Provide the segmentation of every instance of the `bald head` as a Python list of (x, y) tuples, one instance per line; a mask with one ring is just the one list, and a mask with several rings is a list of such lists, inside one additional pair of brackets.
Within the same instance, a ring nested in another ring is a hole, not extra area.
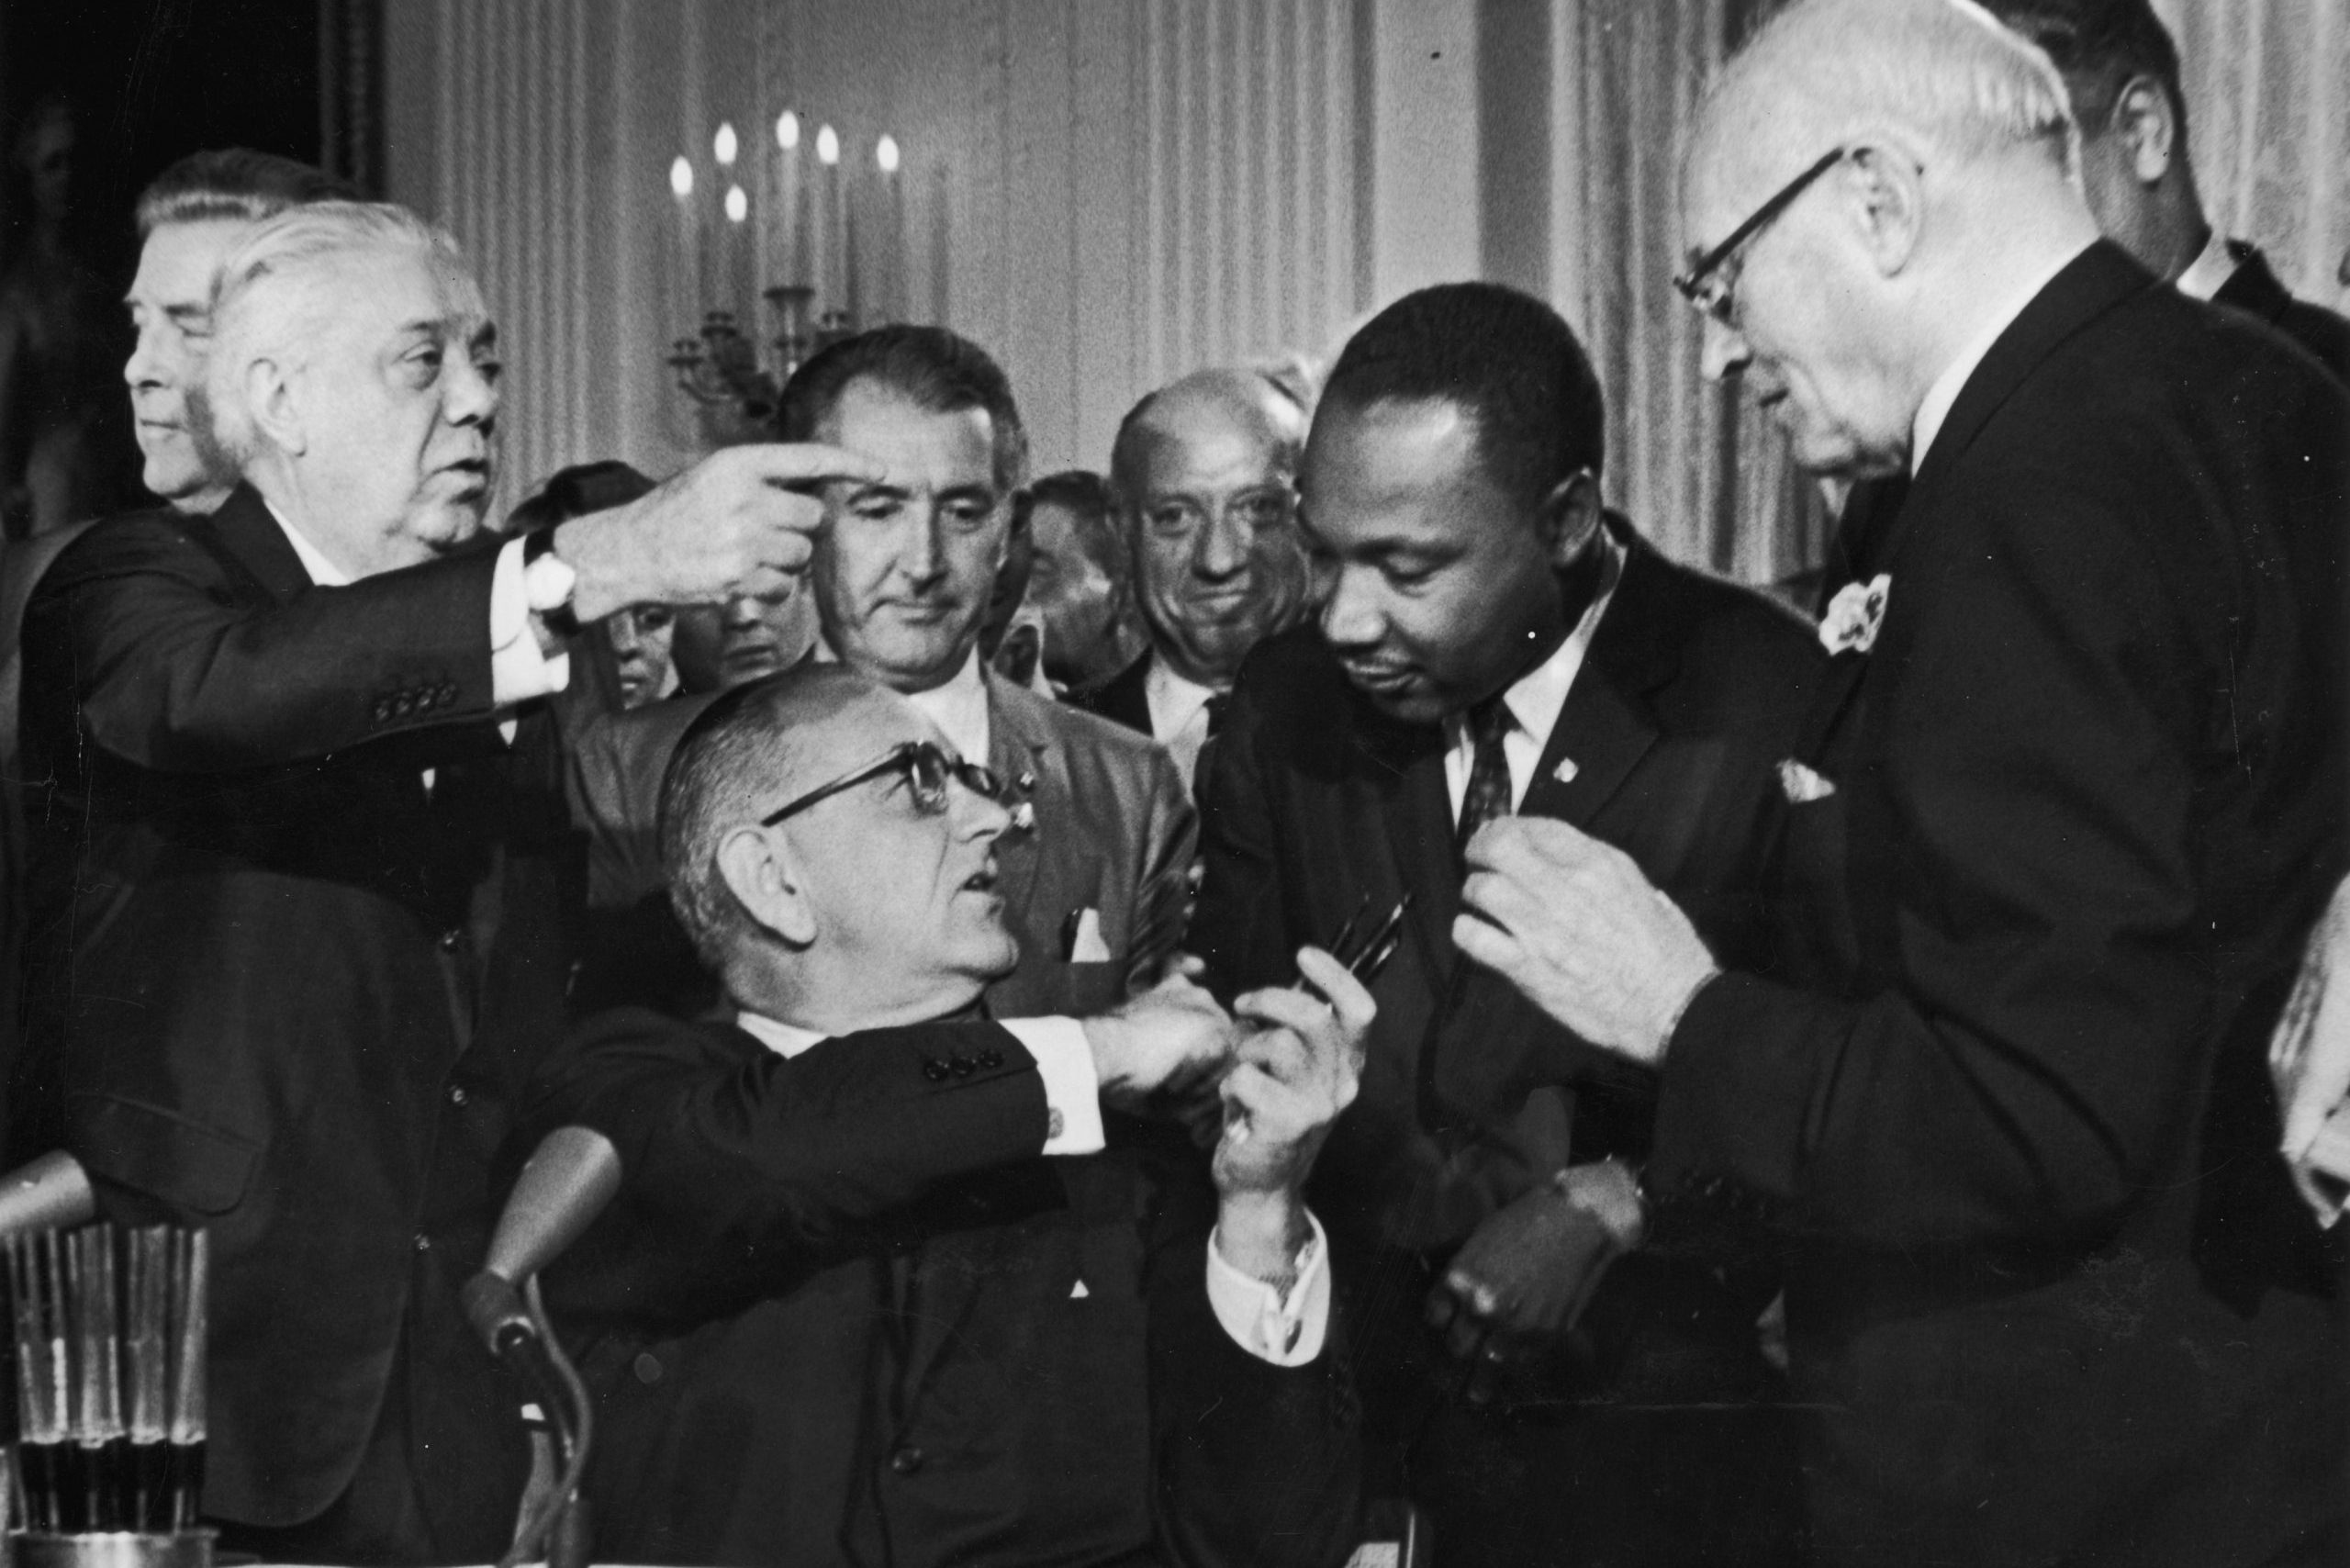
[(1227, 689), (1256, 642), (1293, 623), (1304, 608), (1307, 578), (1294, 519), (1295, 480), (1307, 428), (1307, 414), (1295, 398), (1261, 373), (1214, 368), (1189, 375), (1144, 398), (1123, 421), (1113, 448), (1111, 482), (1134, 556), (1136, 595), (1158, 655), (1178, 676), (1214, 689)]
[(1969, 0), (1798, 0), (1754, 34), (1712, 83), (1700, 103), (1687, 172), (1691, 180), (1783, 180), (1832, 147), (1892, 138), (1919, 160), (1946, 169), (2023, 155), (2069, 173), (2076, 156), (2076, 137), (2063, 81), (2047, 59)]
[(1145, 481), (1145, 467), (1154, 447), (1205, 440), (1220, 434), (1259, 444), (1292, 474), (1306, 434), (1307, 416), (1296, 398), (1265, 375), (1252, 371), (1213, 367), (1193, 373), (1149, 395), (1136, 405), (1120, 426), (1113, 449), (1111, 481), (1125, 494)]

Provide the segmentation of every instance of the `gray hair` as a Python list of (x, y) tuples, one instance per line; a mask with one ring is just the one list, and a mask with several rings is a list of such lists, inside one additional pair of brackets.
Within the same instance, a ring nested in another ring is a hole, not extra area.
[(1707, 89), (1700, 121), (1711, 125), (1722, 106), (1739, 99), (1783, 126), (1798, 126), (1819, 151), (1852, 139), (1892, 129), (1907, 129), (1933, 150), (1961, 163), (2039, 148), (2069, 175), (2077, 166), (2078, 134), (2064, 80), (2045, 53), (2008, 29), (1974, 0), (1797, 0), (1754, 31)]
[(247, 374), (254, 364), (269, 359), (291, 366), (306, 364), (312, 345), (335, 317), (340, 301), (330, 286), (339, 264), (353, 257), (408, 252), (471, 277), (460, 246), (448, 230), (394, 203), (322, 201), (289, 208), (256, 226), (227, 260), (215, 285), (211, 311), (215, 337), (206, 391), (214, 439), (227, 461), (241, 471), (252, 460), (261, 441), (245, 394)]

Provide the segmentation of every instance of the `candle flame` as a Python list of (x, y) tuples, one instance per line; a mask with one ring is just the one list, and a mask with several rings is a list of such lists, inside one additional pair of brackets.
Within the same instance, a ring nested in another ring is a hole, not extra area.
[(876, 149), (877, 164), (883, 174), (895, 174), (901, 166), (901, 149), (893, 137), (886, 133), (880, 137)]
[(730, 185), (724, 199), (725, 215), (731, 222), (740, 224), (746, 218), (748, 211), (748, 197), (741, 185)]
[(837, 164), (840, 155), (840, 144), (838, 133), (828, 124), (820, 128), (817, 138), (817, 154), (820, 162), (827, 165)]
[(737, 134), (731, 122), (722, 122), (713, 140), (713, 150), (716, 162), (722, 167), (731, 167), (735, 161), (739, 149)]
[(775, 129), (777, 140), (779, 147), (786, 151), (796, 149), (800, 142), (801, 130), (800, 118), (796, 112), (787, 109), (778, 118)]
[(691, 196), (694, 185), (693, 167), (687, 158), (680, 154), (672, 163), (669, 174), (669, 181), (673, 195), (681, 201)]

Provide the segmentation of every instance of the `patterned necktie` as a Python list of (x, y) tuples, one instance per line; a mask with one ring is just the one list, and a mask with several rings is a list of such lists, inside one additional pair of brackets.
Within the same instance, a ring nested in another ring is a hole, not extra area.
[(1475, 833), (1488, 822), (1511, 813), (1512, 789), (1504, 742), (1515, 723), (1503, 694), (1497, 693), (1468, 710), (1467, 722), (1474, 749), (1471, 770), (1461, 804), (1455, 843), (1463, 853)]

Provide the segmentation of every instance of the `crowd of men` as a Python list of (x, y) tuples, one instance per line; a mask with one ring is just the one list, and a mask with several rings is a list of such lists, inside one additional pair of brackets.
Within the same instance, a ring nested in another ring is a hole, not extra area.
[(154, 508), (43, 536), (6, 559), (12, 907), (22, 993), (0, 1230), (98, 1218), (205, 1225), (214, 1246), (207, 1516), (263, 1561), (421, 1565), (496, 1558), (547, 1479), (469, 1305), (536, 1278), (593, 1394), (595, 1547), (607, 1560), (687, 1564), (2322, 1564), (2350, 1554), (2350, 1348), (2340, 1201), (2311, 1151), (2350, 1088), (2349, 903), (2349, 698), (2350, 323), (2288, 297), (2256, 252), (2202, 217), (2172, 42), (2141, 0), (1796, 0), (1740, 49), (1700, 103), (1680, 207), (1708, 374), (1751, 388), (1813, 471), (1852, 487), (1818, 619), (1669, 560), (1606, 500), (1606, 392), (1567, 322), (1523, 293), (1466, 281), (1406, 295), (1361, 325), (1321, 378), (1216, 366), (1150, 392), (1125, 418), (1102, 468), (1034, 478), (1014, 387), (985, 349), (941, 327), (882, 326), (826, 345), (790, 377), (772, 442), (722, 449), (659, 483), (610, 462), (564, 471), (508, 520), (490, 519), (500, 402), (495, 325), (446, 232), (282, 159), (210, 152), (174, 166), (142, 200), (129, 391)]

